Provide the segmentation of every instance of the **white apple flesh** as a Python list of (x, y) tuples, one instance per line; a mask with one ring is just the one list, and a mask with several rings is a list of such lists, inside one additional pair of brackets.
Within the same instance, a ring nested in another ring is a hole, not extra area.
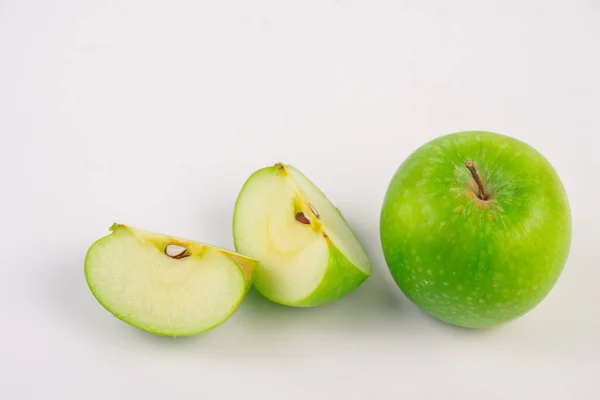
[(112, 233), (95, 242), (88, 251), (85, 262), (85, 275), (89, 288), (102, 306), (119, 319), (139, 329), (163, 336), (189, 336), (214, 328), (227, 320), (237, 309), (250, 285), (251, 277), (256, 261), (232, 252), (204, 244), (147, 231), (123, 225), (116, 224), (111, 227)]
[(261, 169), (250, 176), (241, 191), (236, 202), (233, 227), (235, 247), (237, 251), (259, 261), (252, 284), (267, 298), (281, 304), (300, 307), (318, 306), (338, 299), (356, 289), (371, 273), (371, 265), (364, 249), (340, 212), (312, 182), (293, 166), (279, 164)]

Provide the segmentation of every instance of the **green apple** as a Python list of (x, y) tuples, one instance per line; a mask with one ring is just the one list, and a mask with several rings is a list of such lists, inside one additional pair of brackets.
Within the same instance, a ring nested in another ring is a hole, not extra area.
[(339, 299), (356, 288), (371, 275), (371, 264), (361, 244), (340, 212), (310, 180), (293, 166), (278, 164), (258, 170), (247, 179), (236, 200), (233, 225), (234, 243), (237, 251), (259, 261), (253, 277), (253, 286), (265, 297), (279, 304), (300, 307), (318, 306)]
[(454, 325), (471, 328), (488, 328), (511, 321), (527, 313), (540, 303), (551, 290), (562, 272), (569, 253), (571, 238), (571, 215), (567, 195), (558, 174), (545, 157), (529, 145), (508, 136), (491, 132), (469, 131), (442, 136), (425, 144), (412, 153), (395, 172), (385, 195), (380, 218), (381, 241), (386, 261), (395, 281), (409, 299), (431, 316)]
[(250, 286), (252, 273), (257, 261), (226, 250), (200, 243), (156, 233), (124, 225), (115, 224), (111, 227), (112, 233), (96, 241), (88, 250), (85, 261), (85, 275), (89, 288), (100, 304), (117, 318), (139, 329), (162, 336), (190, 336), (214, 328), (227, 320), (237, 309)]

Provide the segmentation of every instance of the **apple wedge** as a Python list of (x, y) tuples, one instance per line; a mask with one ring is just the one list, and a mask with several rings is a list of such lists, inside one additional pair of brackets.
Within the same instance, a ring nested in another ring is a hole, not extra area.
[(110, 229), (112, 233), (98, 240), (89, 248), (85, 260), (85, 277), (91, 291), (100, 304), (117, 318), (139, 329), (162, 336), (191, 336), (216, 327), (226, 321), (237, 309), (250, 286), (252, 273), (257, 261), (213, 246), (156, 233), (124, 225), (114, 224)]
[(253, 285), (263, 296), (276, 303), (298, 307), (313, 307), (337, 300), (355, 289), (371, 275), (371, 264), (361, 244), (340, 212), (312, 182), (293, 166), (279, 163), (273, 166), (260, 169), (247, 179), (236, 201), (233, 226), (234, 240), (236, 251), (258, 260), (253, 279)]

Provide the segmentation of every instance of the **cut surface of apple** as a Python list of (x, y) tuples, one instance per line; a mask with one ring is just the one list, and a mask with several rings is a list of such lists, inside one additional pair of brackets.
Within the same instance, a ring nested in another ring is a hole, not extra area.
[(250, 176), (244, 185), (236, 201), (233, 228), (236, 251), (259, 261), (253, 277), (253, 284), (266, 298), (284, 305), (303, 307), (316, 306), (336, 300), (357, 288), (371, 273), (371, 264), (361, 244), (340, 212), (309, 179), (293, 166), (279, 163), (273, 166), (260, 169)]
[(88, 250), (85, 261), (85, 275), (89, 288), (102, 306), (119, 319), (139, 329), (163, 336), (190, 336), (213, 328), (224, 322), (235, 312), (250, 286), (252, 272), (257, 262), (244, 256), (205, 244), (148, 231), (124, 225), (115, 224), (111, 227), (112, 233), (96, 241)]

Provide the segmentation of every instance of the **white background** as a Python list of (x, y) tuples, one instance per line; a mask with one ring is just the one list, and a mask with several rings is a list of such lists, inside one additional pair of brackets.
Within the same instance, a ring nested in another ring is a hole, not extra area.
[[(1, 183), (0, 324), (0, 399), (17, 399), (255, 399), (598, 399), (600, 366), (600, 259), (598, 198), (600, 83), (600, 2), (593, 0), (550, 1), (427, 0), (65, 1), (4, 1), (0, 1), (0, 168)], [(574, 228), (572, 250), (565, 272), (548, 298), (527, 316), (500, 328), (483, 331), (465, 331), (434, 321), (412, 306), (394, 285), (383, 260), (379, 236), (379, 213), (385, 190), (396, 168), (416, 147), (438, 135), (466, 129), (492, 130), (515, 136), (536, 147), (550, 159), (563, 179), (572, 203)], [(204, 335), (185, 339), (167, 339), (145, 334), (113, 318), (92, 297), (83, 277), (83, 260), (88, 247), (115, 221), (232, 248), (231, 226), (233, 203), (242, 184), (254, 170), (279, 161), (294, 164), (315, 182), (343, 212), (373, 259), (374, 275), (356, 291), (336, 303), (316, 309), (292, 309), (273, 304), (252, 293), (229, 322)]]

